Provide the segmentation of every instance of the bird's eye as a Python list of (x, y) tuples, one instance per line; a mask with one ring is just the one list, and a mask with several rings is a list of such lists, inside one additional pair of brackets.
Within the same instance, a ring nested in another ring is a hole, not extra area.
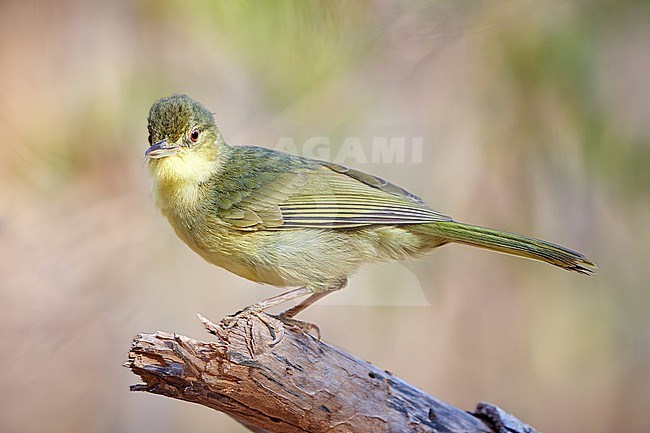
[(148, 136), (148, 142), (151, 146), (153, 144), (152, 141), (153, 141), (152, 136), (150, 133)]
[(191, 132), (189, 136), (189, 137), (192, 142), (196, 142), (198, 140), (199, 136), (199, 132), (198, 128), (194, 128)]

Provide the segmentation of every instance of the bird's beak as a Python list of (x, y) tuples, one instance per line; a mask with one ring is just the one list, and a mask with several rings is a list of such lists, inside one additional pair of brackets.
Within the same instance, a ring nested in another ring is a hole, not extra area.
[(149, 147), (147, 149), (145, 153), (146, 158), (154, 159), (158, 159), (173, 155), (177, 152), (179, 146), (168, 144), (166, 140), (163, 140), (153, 144)]

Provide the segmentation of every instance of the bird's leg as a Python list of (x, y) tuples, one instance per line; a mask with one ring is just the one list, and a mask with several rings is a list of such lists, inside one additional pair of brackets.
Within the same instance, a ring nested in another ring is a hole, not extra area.
[(327, 288), (326, 290), (314, 293), (293, 307), (284, 311), (278, 315), (274, 316), (279, 320), (288, 325), (297, 329), (306, 334), (310, 334), (313, 331), (319, 341), (321, 337), (320, 329), (316, 324), (295, 319), (294, 316), (298, 314), (314, 303), (328, 295), (343, 288), (347, 283), (347, 279), (344, 279), (336, 284)]
[(302, 297), (306, 296), (313, 293), (313, 291), (305, 286), (300, 288), (291, 290), (275, 296), (266, 299), (251, 305), (245, 308), (242, 312), (249, 311), (260, 312), (280, 304)]
[(289, 309), (288, 309), (281, 313), (273, 316), (285, 324), (300, 331), (305, 334), (312, 335), (312, 333), (316, 336), (317, 340), (320, 340), (321, 336), (320, 328), (314, 323), (295, 319), (294, 316), (331, 292), (329, 291), (323, 291), (325, 292), (314, 293), (300, 303)]
[[(268, 345), (273, 346), (280, 342), (284, 337), (284, 324), (297, 329), (306, 334), (315, 333), (319, 341), (320, 339), (320, 330), (318, 326), (312, 323), (295, 319), (293, 317), (320, 299), (331, 293), (341, 289), (347, 284), (347, 279), (343, 279), (335, 284), (323, 290), (315, 292), (311, 288), (303, 287), (289, 291), (273, 297), (268, 298), (257, 303), (250, 305), (234, 315), (230, 315), (221, 320), (221, 324), (226, 328), (232, 328), (236, 323), (237, 319), (246, 317), (255, 316), (259, 318), (268, 328), (274, 338)], [(259, 315), (265, 310), (275, 306), (307, 295), (311, 295), (300, 303), (278, 315)]]
[(306, 287), (301, 287), (266, 299), (251, 305), (233, 315), (226, 316), (221, 322), (222, 326), (226, 328), (232, 328), (236, 323), (237, 319), (252, 316), (256, 316), (266, 324), (274, 339), (269, 345), (273, 346), (283, 339), (284, 335), (284, 331), (282, 323), (277, 319), (273, 318), (269, 320), (267, 316), (261, 316), (260, 313), (267, 309), (285, 302), (312, 294), (312, 290)]
[(314, 293), (293, 307), (288, 309), (276, 316), (281, 319), (285, 319), (292, 318), (316, 302), (332, 292), (331, 290), (327, 290), (322, 292)]

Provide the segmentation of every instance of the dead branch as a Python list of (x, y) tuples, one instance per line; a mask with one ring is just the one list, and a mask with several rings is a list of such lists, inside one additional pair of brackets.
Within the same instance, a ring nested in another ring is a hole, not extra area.
[(272, 339), (267, 326), (259, 318), (239, 319), (233, 327), (225, 329), (202, 318), (207, 329), (216, 337), (214, 341), (206, 342), (171, 333), (140, 334), (135, 337), (125, 365), (145, 382), (131, 387), (132, 391), (145, 391), (200, 404), (228, 414), (254, 432), (294, 433), (344, 432), (348, 433), (419, 432), (536, 433), (532, 429), (494, 406), (481, 404), (475, 414), (463, 411), (430, 396), (372, 365), (310, 336), (287, 329), (284, 339), (272, 348), (268, 344)]

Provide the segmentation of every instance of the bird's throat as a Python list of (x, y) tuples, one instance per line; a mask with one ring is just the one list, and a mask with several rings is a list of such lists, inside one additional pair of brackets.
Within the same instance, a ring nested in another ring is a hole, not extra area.
[(218, 171), (218, 161), (209, 161), (197, 155), (187, 153), (170, 156), (153, 161), (150, 165), (150, 170), (154, 179), (153, 190), (158, 206), (163, 213), (167, 215), (172, 212), (183, 209), (187, 210), (195, 208), (200, 198), (200, 185), (206, 182), (212, 175)]

